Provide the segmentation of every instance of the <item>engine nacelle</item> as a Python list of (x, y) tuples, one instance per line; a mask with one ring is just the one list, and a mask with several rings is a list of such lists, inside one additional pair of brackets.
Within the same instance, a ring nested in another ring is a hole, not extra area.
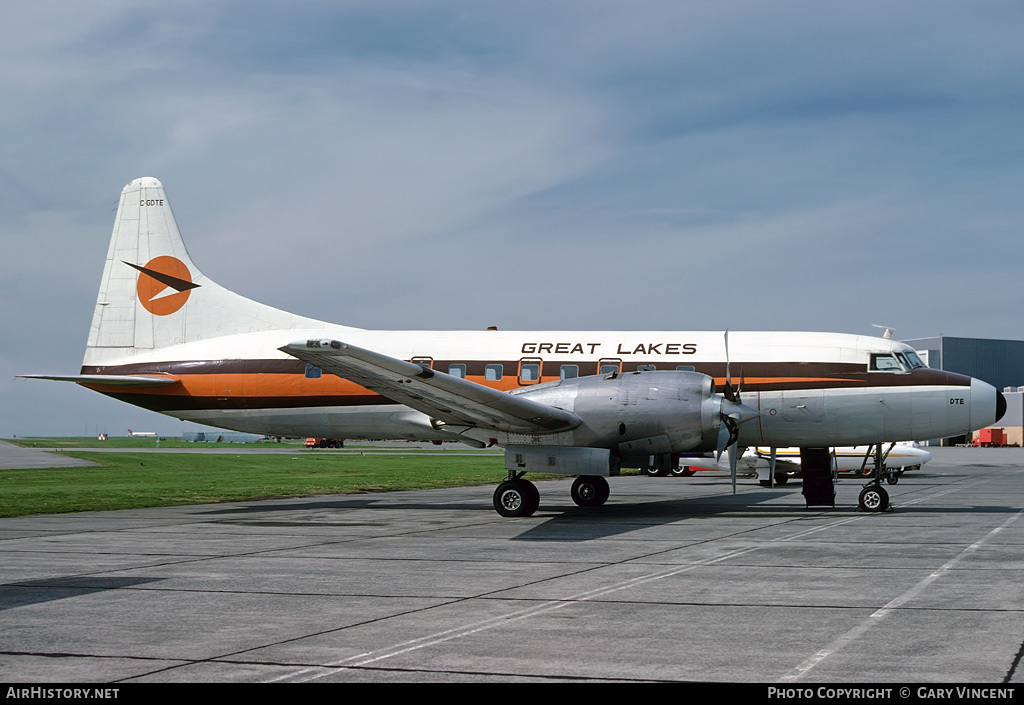
[[(700, 373), (677, 371), (646, 371), (569, 379), (516, 390), (512, 393), (572, 412), (582, 420), (582, 424), (570, 432), (526, 438), (509, 437), (509, 446), (516, 445), (522, 457), (533, 459), (533, 454), (522, 455), (522, 445), (544, 446), (545, 450), (534, 457), (547, 461), (530, 462), (524, 469), (543, 472), (569, 472), (560, 468), (558, 446), (571, 446), (611, 450), (607, 469), (597, 474), (616, 474), (618, 466), (635, 467), (646, 465), (652, 456), (670, 457), (674, 453), (715, 449), (721, 422), (722, 396), (715, 393), (713, 378)], [(565, 456), (565, 467), (576, 466), (580, 458)]]

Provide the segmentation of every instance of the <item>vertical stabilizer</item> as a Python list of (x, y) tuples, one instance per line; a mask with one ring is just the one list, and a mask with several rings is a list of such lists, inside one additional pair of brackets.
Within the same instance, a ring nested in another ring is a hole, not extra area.
[(144, 177), (132, 181), (122, 191), (89, 336), (84, 365), (98, 365), (145, 351), (237, 333), (294, 328), (320, 328), (324, 323), (290, 314), (252, 301), (227, 290), (205, 277), (192, 261), (184, 245), (162, 184), (156, 178)]

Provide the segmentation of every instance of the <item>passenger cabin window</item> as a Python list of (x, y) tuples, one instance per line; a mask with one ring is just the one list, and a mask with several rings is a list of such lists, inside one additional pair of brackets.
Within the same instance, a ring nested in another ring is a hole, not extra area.
[(680, 365), (675, 367), (676, 371), (686, 371), (690, 372), (695, 371), (695, 367), (688, 365)]
[(528, 384), (537, 382), (540, 377), (540, 364), (535, 362), (523, 362), (520, 366), (520, 372), (519, 379), (520, 383)]
[(561, 365), (560, 370), (560, 379), (573, 379), (579, 376), (579, 365)]
[(322, 370), (318, 367), (314, 366), (311, 364), (307, 363), (305, 369), (305, 377), (309, 379), (317, 379), (321, 378), (322, 374)]
[(448, 374), (454, 377), (462, 378), (464, 379), (466, 375), (466, 364), (451, 364), (448, 368)]
[(652, 371), (657, 370), (656, 365), (650, 364), (642, 364), (637, 366), (637, 371)]
[(870, 370), (893, 372), (901, 372), (902, 368), (896, 358), (890, 354), (873, 354), (871, 357)]
[(498, 381), (502, 379), (503, 373), (503, 365), (499, 363), (485, 364), (484, 375), (486, 381)]
[(429, 357), (415, 357), (410, 360), (411, 363), (418, 365), (423, 368), (428, 370), (433, 368), (433, 359)]

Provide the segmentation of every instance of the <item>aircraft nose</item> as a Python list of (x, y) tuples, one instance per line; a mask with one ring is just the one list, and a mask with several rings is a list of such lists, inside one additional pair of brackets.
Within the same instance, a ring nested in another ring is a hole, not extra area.
[(971, 381), (971, 424), (974, 429), (978, 429), (995, 424), (1005, 413), (1007, 408), (1007, 403), (1004, 395), (993, 386), (974, 377)]

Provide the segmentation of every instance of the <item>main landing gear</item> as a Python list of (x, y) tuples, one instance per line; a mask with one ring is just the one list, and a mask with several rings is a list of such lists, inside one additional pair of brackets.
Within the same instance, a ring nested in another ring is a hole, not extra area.
[(502, 517), (525, 517), (532, 516), (539, 507), (540, 496), (539, 491), (533, 483), (523, 479), (521, 474), (513, 476), (498, 485), (493, 496), (493, 503), (496, 510)]
[(601, 476), (579, 476), (573, 483), (570, 491), (572, 499), (580, 507), (594, 507), (603, 505), (609, 497), (610, 489), (607, 481)]
[[(524, 472), (510, 477), (498, 485), (493, 496), (493, 504), (496, 511), (503, 517), (531, 517), (539, 507), (540, 496), (537, 487), (531, 482), (523, 479)], [(603, 505), (609, 497), (610, 489), (607, 480), (601, 476), (578, 476), (573, 483), (570, 492), (573, 501), (580, 507), (595, 507)]]
[(650, 477), (663, 477), (667, 476), (676, 477), (692, 477), (696, 472), (688, 466), (682, 465), (677, 465), (669, 469), (663, 469), (651, 466), (641, 467), (640, 473)]

